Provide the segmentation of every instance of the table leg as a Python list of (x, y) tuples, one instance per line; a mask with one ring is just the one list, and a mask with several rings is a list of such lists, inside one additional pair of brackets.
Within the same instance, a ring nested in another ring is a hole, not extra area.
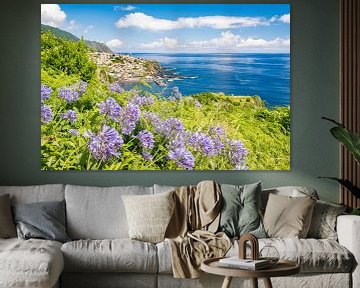
[(273, 288), (270, 278), (266, 277), (267, 278), (263, 278), (265, 286), (265, 288)]
[(232, 277), (230, 276), (225, 276), (222, 286), (222, 288), (230, 288), (231, 280), (232, 282)]
[(252, 282), (252, 287), (254, 288), (258, 288), (258, 279), (256, 278), (251, 278)]

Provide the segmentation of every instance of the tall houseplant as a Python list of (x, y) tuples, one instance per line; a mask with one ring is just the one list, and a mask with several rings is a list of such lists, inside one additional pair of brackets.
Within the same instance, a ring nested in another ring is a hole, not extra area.
[[(354, 132), (349, 130), (342, 124), (330, 118), (322, 117), (324, 119), (336, 124), (336, 126), (330, 129), (331, 134), (349, 150), (352, 154), (358, 165), (360, 165), (360, 136)], [(322, 178), (327, 178), (338, 182), (353, 194), (356, 198), (360, 198), (360, 187), (353, 184), (350, 180), (333, 177), (319, 177)], [(354, 209), (353, 213), (360, 214), (360, 206), (359, 208)]]

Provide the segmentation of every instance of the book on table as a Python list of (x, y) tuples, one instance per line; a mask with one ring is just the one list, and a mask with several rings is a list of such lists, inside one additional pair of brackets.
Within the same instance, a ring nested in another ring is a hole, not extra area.
[(271, 262), (269, 260), (265, 259), (254, 260), (250, 259), (241, 259), (237, 256), (232, 256), (234, 257), (223, 258), (219, 260), (219, 266), (231, 268), (243, 269), (252, 270), (258, 270), (267, 268), (271, 266)]

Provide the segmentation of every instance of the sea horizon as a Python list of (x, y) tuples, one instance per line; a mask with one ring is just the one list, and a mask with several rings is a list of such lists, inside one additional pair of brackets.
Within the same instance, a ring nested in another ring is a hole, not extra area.
[(290, 53), (199, 53), (195, 52), (183, 53), (137, 53), (128, 53), (128, 55), (145, 59), (158, 61), (164, 68), (166, 73), (174, 75), (166, 83), (166, 87), (160, 87), (153, 82), (151, 85), (154, 91), (159, 92), (166, 96), (170, 96), (172, 92), (172, 87), (178, 87), (182, 94), (186, 96), (204, 92), (213, 92), (217, 93), (221, 92), (226, 95), (243, 96), (259, 96), (269, 107), (284, 106), (290, 105)]

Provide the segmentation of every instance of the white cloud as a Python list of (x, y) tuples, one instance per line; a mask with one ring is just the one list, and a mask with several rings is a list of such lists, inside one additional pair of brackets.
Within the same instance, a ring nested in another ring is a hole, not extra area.
[(121, 28), (136, 27), (144, 30), (161, 31), (171, 30), (183, 28), (201, 28), (205, 27), (217, 29), (226, 29), (264, 25), (268, 25), (271, 23), (264, 18), (258, 17), (239, 17), (217, 16), (191, 17), (182, 17), (175, 20), (170, 20), (157, 18), (138, 12), (134, 13), (131, 13), (121, 18), (116, 22), (116, 27)]
[(78, 28), (78, 26), (75, 20), (71, 20), (70, 22), (69, 20), (69, 24), (67, 28), (69, 30), (74, 30)]
[(123, 6), (116, 5), (118, 6), (114, 6), (114, 11), (122, 10), (123, 11), (132, 11), (136, 9), (136, 7), (131, 5)]
[(85, 27), (84, 32), (84, 33), (88, 33), (89, 31), (90, 30), (94, 28), (94, 26), (93, 25), (89, 25)]
[(118, 39), (114, 39), (110, 40), (105, 43), (110, 49), (115, 51), (115, 52), (119, 50), (124, 46), (124, 42)]
[(285, 14), (280, 17), (279, 20), (285, 23), (290, 23), (290, 13), (286, 14)]
[(42, 4), (41, 7), (41, 23), (47, 25), (54, 26), (52, 27), (57, 27), (62, 24), (65, 20), (67, 16), (64, 11), (62, 11), (60, 6), (57, 4)]
[(160, 39), (157, 41), (156, 41), (149, 43), (144, 44), (140, 44), (140, 48), (147, 49), (153, 49), (157, 48), (159, 49), (163, 48), (168, 49), (174, 49), (178, 48), (178, 43), (177, 39), (167, 38), (169, 37), (165, 37)]
[(277, 38), (270, 40), (263, 39), (259, 38), (251, 38), (253, 37), (245, 38), (240, 36), (229, 31), (225, 32), (222, 32), (220, 37), (202, 41), (195, 41), (190, 43), (190, 46), (196, 49), (217, 50), (215, 49), (236, 50), (242, 49), (255, 50), (260, 50), (285, 51), (289, 50), (290, 44), (290, 39)]

